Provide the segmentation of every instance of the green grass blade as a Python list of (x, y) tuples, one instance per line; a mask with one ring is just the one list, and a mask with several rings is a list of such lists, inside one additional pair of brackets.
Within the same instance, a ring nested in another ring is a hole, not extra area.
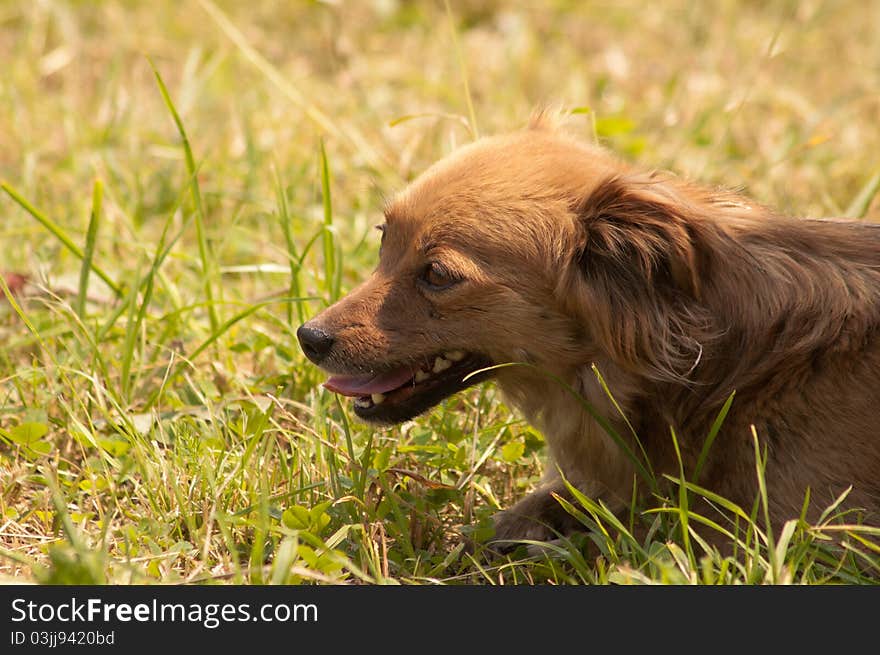
[[(699, 523), (710, 528), (715, 532), (722, 535), (726, 539), (732, 542), (736, 537), (733, 532), (725, 528), (715, 521), (692, 511), (689, 511), (689, 522), (694, 523)], [(647, 515), (654, 514), (662, 514), (679, 515), (679, 508), (675, 507), (660, 507), (646, 509), (644, 513)], [(688, 485), (688, 489), (693, 490), (692, 486)], [(697, 533), (692, 531), (691, 536)]]
[[(291, 218), (286, 194), (277, 167), (273, 167), (274, 180), (275, 186), (278, 218), (285, 240), (290, 270), (290, 279), (288, 289), (288, 294), (291, 298), (300, 296), (300, 274), (302, 266), (302, 262), (299, 257), (291, 229)], [(298, 322), (297, 326), (305, 322), (303, 303), (295, 303)], [(287, 313), (288, 325), (293, 325), (294, 304), (290, 302), (287, 306)]]
[[(642, 556), (646, 556), (642, 546), (614, 512), (609, 509), (601, 500), (597, 502), (589, 498), (585, 494), (563, 477), (563, 481), (566, 487), (578, 504), (588, 511), (610, 541), (609, 547), (614, 541), (604, 527), (605, 523), (610, 524), (615, 530), (629, 545), (636, 552)], [(557, 496), (557, 500), (565, 500)], [(567, 508), (564, 502), (563, 507)]]
[[(137, 305), (137, 313), (132, 320), (131, 315), (126, 325), (126, 335), (123, 356), (124, 363), (128, 364), (130, 359), (133, 355), (136, 337), (141, 331), (141, 326), (144, 325), (152, 298), (155, 280), (167, 249), (165, 249), (165, 243), (170, 223), (166, 223), (165, 228), (161, 236), (155, 257), (147, 274), (143, 280), (136, 276), (136, 283), (131, 300), (131, 313)], [(131, 389), (134, 381), (130, 373), (130, 367), (126, 366), (123, 381), (124, 398), (131, 403)], [(137, 292), (143, 288), (143, 294), (139, 307), (137, 301)]]
[(103, 191), (102, 180), (96, 179), (93, 187), (92, 206), (86, 238), (84, 253), (80, 273), (78, 292), (75, 309), (81, 320), (85, 319), (90, 272), (93, 264), (95, 243), (100, 219)]
[(692, 477), (695, 482), (699, 482), (700, 476), (712, 445), (719, 432), (733, 402), (736, 393), (734, 390), (730, 395), (722, 407), (713, 423), (701, 449)]
[(678, 515), (680, 520), (683, 549), (687, 555), (692, 568), (696, 568), (696, 562), (690, 541), (689, 520), (689, 500), (684, 470), (684, 466), (677, 437), (674, 428), (670, 426), (670, 433), (679, 469), (679, 478)]
[[(0, 186), (13, 200), (42, 225), (54, 236), (72, 253), (81, 261), (85, 258), (84, 252), (67, 235), (62, 228), (33, 206), (5, 181), (1, 181)], [(112, 278), (93, 262), (91, 262), (91, 269), (111, 288), (115, 295), (122, 296), (122, 289)]]
[[(138, 295), (140, 275), (139, 268), (134, 277), (134, 281), (127, 302), (128, 319), (125, 323), (125, 332), (121, 358), (120, 376), (121, 380), (122, 396), (127, 404), (131, 401), (130, 393), (132, 385), (131, 368), (134, 358), (136, 342), (139, 332), (140, 322), (137, 317), (142, 313), (138, 311)], [(146, 300), (141, 304), (146, 307)]]
[[(751, 517), (746, 513), (744, 509), (735, 503), (705, 488), (690, 482), (684, 482), (689, 490), (705, 498), (709, 501), (720, 506), (731, 514), (745, 521), (751, 521)], [(677, 484), (681, 481), (677, 478), (666, 475), (664, 477)]]
[(324, 262), (324, 269), (325, 287), (331, 304), (339, 299), (341, 290), (341, 262), (340, 251), (335, 239), (336, 233), (333, 221), (332, 199), (331, 192), (329, 166), (323, 139), (320, 145), (320, 171), (323, 209), (323, 221), (324, 229), (322, 239)]
[(773, 584), (777, 583), (779, 579), (779, 571), (773, 532), (769, 512), (769, 501), (765, 475), (767, 456), (766, 447), (762, 453), (756, 427), (752, 425), (752, 430), (755, 458), (755, 469), (759, 490), (759, 498), (764, 517), (766, 533), (768, 555), (770, 562), (770, 577)]
[(0, 273), (0, 299), (5, 298), (19, 318), (34, 336), (42, 349), (46, 349), (40, 332), (29, 319), (23, 310), (8, 286), (4, 275)]
[(782, 529), (776, 544), (774, 556), (775, 561), (779, 566), (783, 565), (786, 559), (786, 555), (790, 552), (791, 542), (799, 523), (797, 519), (786, 521)]
[(181, 138), (189, 177), (191, 194), (195, 209), (195, 224), (199, 254), (203, 277), (203, 286), (212, 331), (217, 331), (219, 320), (214, 300), (213, 284), (216, 273), (214, 259), (207, 238), (205, 228), (205, 213), (197, 175), (197, 169), (189, 141), (181, 119), (171, 98), (163, 79), (152, 61), (148, 59), (156, 79), (161, 94), (166, 106), (172, 117)]
[(867, 213), (872, 201), (880, 190), (880, 171), (878, 171), (868, 180), (858, 193), (844, 212), (844, 217), (852, 219), (859, 219), (864, 217)]
[(610, 400), (630, 431), (636, 444), (641, 452), (645, 466), (648, 470), (652, 478), (655, 477), (648, 455), (634, 427), (625, 413), (616, 400), (597, 366), (594, 363), (591, 367), (601, 386), (606, 395)]
[(450, 5), (449, 0), (444, 0), (445, 8), (449, 23), (450, 29), (450, 33), (460, 72), (464, 89), (465, 98), (467, 105), (470, 124), (469, 128), (474, 139), (479, 138), (479, 130), (477, 124), (476, 117), (469, 85), (467, 70), (465, 62), (459, 42), (455, 22)]

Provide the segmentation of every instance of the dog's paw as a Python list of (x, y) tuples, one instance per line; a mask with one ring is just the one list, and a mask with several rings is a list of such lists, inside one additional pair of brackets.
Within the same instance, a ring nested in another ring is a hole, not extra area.
[(513, 509), (498, 513), (493, 517), (494, 533), (489, 543), (493, 549), (508, 552), (513, 550), (524, 541), (548, 541), (559, 536), (552, 526), (542, 521), (540, 517), (525, 515)]
[[(525, 542), (554, 542), (574, 532), (585, 529), (582, 525), (564, 509), (557, 499), (549, 491), (539, 490), (523, 499), (511, 508), (493, 516), (494, 534), (488, 543), (489, 549), (503, 554), (512, 552)], [(534, 543), (525, 543), (530, 552), (536, 547)]]

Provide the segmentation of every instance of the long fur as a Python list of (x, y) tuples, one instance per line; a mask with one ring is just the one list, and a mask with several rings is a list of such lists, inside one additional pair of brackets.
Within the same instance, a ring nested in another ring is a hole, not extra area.
[[(766, 476), (773, 523), (798, 515), (809, 489), (811, 518), (851, 486), (847, 504), (869, 522), (880, 518), (880, 228), (868, 222), (796, 219), (779, 215), (741, 196), (715, 191), (667, 175), (638, 171), (599, 148), (576, 142), (559, 131), (550, 113), (538, 114), (523, 132), (480, 140), (433, 166), (389, 204), (387, 235), (379, 267), (371, 279), (314, 321), (338, 340), (327, 367), (367, 370), (389, 361), (413, 361), (447, 347), (480, 352), (495, 362), (524, 361), (532, 366), (500, 369), (496, 377), (503, 392), (546, 436), (551, 458), (542, 487), (497, 518), (498, 538), (544, 538), (575, 527), (553, 495), (565, 491), (558, 472), (579, 487), (622, 509), (631, 496), (634, 481), (645, 499), (651, 491), (639, 483), (634, 464), (570, 391), (581, 393), (637, 453), (636, 433), (656, 474), (678, 474), (679, 454), (687, 472), (693, 472), (711, 426), (725, 400), (736, 391), (732, 408), (711, 450), (699, 483), (749, 509), (757, 497), (754, 435), (767, 455)], [(410, 281), (429, 255), (442, 257), (467, 281), (446, 294), (427, 295)], [(596, 374), (597, 369), (615, 397), (613, 403)], [(549, 383), (547, 374), (565, 383)]]

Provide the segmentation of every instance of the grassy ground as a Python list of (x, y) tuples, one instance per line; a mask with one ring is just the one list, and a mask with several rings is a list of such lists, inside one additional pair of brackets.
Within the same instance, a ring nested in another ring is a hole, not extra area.
[(375, 263), (381, 201), (437, 158), (476, 135), (519, 127), (537, 103), (560, 102), (577, 109), (571, 128), (587, 139), (597, 138), (628, 158), (717, 184), (743, 188), (758, 199), (798, 215), (878, 216), (880, 81), (880, 4), (852, 2), (451, 2), (451, 18), (442, 2), (111, 2), (42, 1), (0, 3), (0, 270), (16, 301), (0, 301), (0, 569), (5, 579), (63, 582), (365, 582), (594, 583), (864, 582), (880, 573), (877, 530), (841, 527), (833, 508), (818, 526), (794, 520), (780, 536), (759, 532), (760, 507), (743, 509), (740, 549), (725, 558), (689, 534), (685, 497), (670, 498), (647, 541), (637, 541), (587, 498), (580, 507), (599, 553), (575, 540), (538, 555), (476, 560), (463, 551), (458, 535), (527, 491), (540, 472), (543, 438), (504, 405), (488, 383), (399, 428), (375, 430), (354, 422), (348, 408), (320, 387), (322, 376), (299, 354), (295, 326), (353, 286)]

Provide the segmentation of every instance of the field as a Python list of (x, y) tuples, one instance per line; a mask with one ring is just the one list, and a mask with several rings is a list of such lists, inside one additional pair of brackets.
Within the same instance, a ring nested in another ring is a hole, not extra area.
[(880, 529), (846, 524), (832, 506), (819, 524), (793, 519), (779, 535), (763, 530), (761, 504), (743, 509), (739, 546), (732, 555), (706, 548), (690, 530), (686, 493), (667, 500), (645, 542), (588, 498), (577, 508), (591, 534), (500, 558), (466, 548), (463, 534), (479, 543), (494, 512), (524, 494), (540, 477), (544, 440), (485, 383), (400, 428), (376, 429), (357, 423), (347, 402), (320, 388), (324, 376), (298, 351), (297, 326), (358, 283), (376, 264), (382, 202), (438, 158), (478, 136), (519, 128), (536, 106), (554, 102), (570, 109), (569, 129), (636, 162), (744, 192), (785, 212), (806, 216), (842, 215), (880, 221), (880, 3), (809, 0), (801, 2), (521, 2), (368, 0), (353, 2), (5, 1), (0, 4), (0, 344), (0, 580), (57, 583), (225, 583), (582, 584), (875, 583), (880, 575)]

